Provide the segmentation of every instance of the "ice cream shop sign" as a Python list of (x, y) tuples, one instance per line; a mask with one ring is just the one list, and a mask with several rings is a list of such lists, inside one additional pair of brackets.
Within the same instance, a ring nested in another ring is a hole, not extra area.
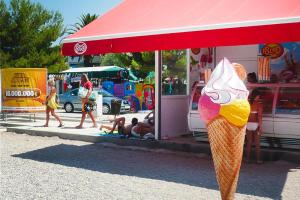
[(76, 54), (80, 55), (85, 53), (87, 49), (87, 47), (86, 43), (83, 42), (79, 42), (74, 45), (74, 50)]
[(274, 44), (268, 44), (264, 45), (261, 51), (263, 56), (269, 56), (272, 58), (270, 59), (275, 59), (280, 57), (284, 53), (284, 49), (281, 44), (276, 43), (272, 43)]

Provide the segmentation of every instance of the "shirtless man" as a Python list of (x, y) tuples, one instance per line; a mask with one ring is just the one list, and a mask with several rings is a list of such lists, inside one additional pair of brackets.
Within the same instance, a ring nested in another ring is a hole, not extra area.
[(149, 124), (140, 122), (139, 123), (137, 118), (132, 118), (131, 124), (125, 126), (125, 117), (115, 118), (113, 125), (112, 126), (106, 125), (102, 125), (100, 126), (100, 130), (102, 130), (104, 128), (110, 130), (109, 134), (110, 133), (111, 135), (116, 128), (117, 128), (119, 134), (130, 136), (133, 135), (133, 136), (143, 138), (144, 135), (148, 133), (154, 133), (154, 127)]
[(152, 133), (153, 135), (154, 131), (154, 127), (149, 124), (144, 123), (140, 122), (138, 124), (133, 127), (132, 127), (131, 131), (131, 135), (134, 135), (132, 136), (143, 138), (145, 134)]
[(146, 115), (143, 122), (152, 126), (154, 126), (154, 111), (151, 111), (150, 113)]
[(113, 126), (105, 125), (101, 125), (100, 128), (101, 131), (103, 127), (104, 128), (110, 130), (109, 134), (110, 133), (111, 135), (116, 128), (117, 126), (118, 133), (121, 134), (128, 135), (128, 137), (131, 133), (131, 129), (138, 124), (138, 119), (136, 118), (132, 118), (131, 124), (125, 126), (125, 118), (123, 117), (119, 117), (121, 118), (116, 118), (114, 121)]

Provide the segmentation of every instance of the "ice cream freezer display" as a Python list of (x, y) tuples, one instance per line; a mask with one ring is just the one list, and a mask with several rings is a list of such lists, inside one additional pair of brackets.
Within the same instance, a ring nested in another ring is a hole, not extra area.
[[(300, 83), (279, 83), (269, 84), (246, 84), (250, 92), (255, 88), (259, 90), (261, 94), (261, 102), (263, 105), (263, 122), (262, 124), (264, 133), (261, 140), (263, 146), (268, 146), (294, 148), (300, 149)], [(200, 119), (200, 115), (198, 109), (198, 104), (204, 84), (199, 84), (194, 87), (191, 96), (188, 117), (188, 122), (189, 130), (192, 131), (197, 141), (207, 141), (207, 130), (204, 121)]]

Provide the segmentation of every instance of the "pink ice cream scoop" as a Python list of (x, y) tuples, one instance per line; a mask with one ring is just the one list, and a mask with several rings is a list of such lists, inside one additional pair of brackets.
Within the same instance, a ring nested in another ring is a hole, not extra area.
[(204, 94), (205, 95), (201, 95), (201, 96), (198, 103), (198, 110), (200, 114), (200, 118), (202, 119), (207, 123), (219, 115), (220, 108), (221, 108), (220, 104), (217, 104), (211, 101), (210, 97)]

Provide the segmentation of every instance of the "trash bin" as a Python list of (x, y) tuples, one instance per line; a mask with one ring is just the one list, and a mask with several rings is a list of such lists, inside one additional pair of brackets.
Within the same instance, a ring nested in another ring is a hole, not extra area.
[(115, 99), (111, 100), (111, 114), (116, 115), (118, 115), (120, 113), (121, 103), (122, 103), (121, 100), (118, 100)]

